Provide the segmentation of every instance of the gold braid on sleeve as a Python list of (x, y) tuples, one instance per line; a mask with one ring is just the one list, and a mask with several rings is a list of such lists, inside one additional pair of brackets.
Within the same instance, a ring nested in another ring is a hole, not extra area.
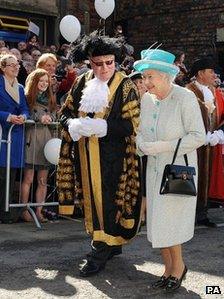
[(119, 187), (116, 193), (116, 202), (119, 207), (119, 209), (122, 213), (122, 217), (127, 218), (132, 218), (133, 209), (136, 204), (139, 191), (140, 187), (139, 167), (139, 163), (138, 158), (136, 152), (136, 142), (135, 138), (137, 130), (139, 124), (140, 108), (140, 102), (137, 89), (136, 88), (132, 81), (128, 79), (124, 82), (123, 89), (123, 99), (122, 118), (128, 119), (132, 122), (133, 126), (133, 135), (126, 137), (126, 154), (123, 163), (123, 170), (119, 180)]
[[(74, 201), (77, 197), (77, 193), (80, 193), (80, 184), (77, 180), (75, 176), (74, 169), (74, 162), (72, 158), (74, 154), (74, 149), (73, 147), (74, 143), (67, 130), (63, 128), (61, 133), (62, 141), (59, 160), (57, 169), (56, 182), (58, 194), (59, 206), (59, 214), (65, 214), (69, 215), (73, 214), (74, 206)], [(74, 108), (74, 100), (72, 95), (70, 91), (67, 97), (65, 102), (60, 112), (62, 115), (66, 110), (69, 111), (72, 117), (75, 117)]]

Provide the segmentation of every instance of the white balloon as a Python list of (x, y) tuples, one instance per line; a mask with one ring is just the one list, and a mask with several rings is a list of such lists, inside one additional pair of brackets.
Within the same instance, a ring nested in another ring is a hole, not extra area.
[(79, 21), (75, 16), (71, 15), (67, 15), (61, 19), (59, 26), (60, 30), (60, 31), (62, 35), (66, 40), (70, 42), (74, 42), (79, 36), (81, 31), (81, 26)]
[(115, 7), (115, 1), (113, 0), (95, 0), (95, 7), (96, 11), (101, 18), (105, 19), (111, 15)]
[(61, 145), (61, 139), (57, 138), (52, 138), (45, 144), (44, 151), (45, 158), (52, 164), (57, 165), (58, 163), (60, 151)]

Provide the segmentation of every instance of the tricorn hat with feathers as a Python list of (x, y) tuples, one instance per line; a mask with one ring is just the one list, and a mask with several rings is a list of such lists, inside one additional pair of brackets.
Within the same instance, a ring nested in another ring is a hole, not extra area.
[(107, 36), (101, 35), (100, 36), (99, 31), (95, 31), (90, 34), (91, 35), (86, 35), (82, 38), (77, 46), (75, 46), (71, 54), (72, 58), (74, 62), (80, 62), (88, 59), (91, 57), (107, 55), (111, 54), (115, 55), (115, 60), (118, 62), (122, 61), (123, 48), (123, 44), (124, 40), (121, 38), (111, 38)]

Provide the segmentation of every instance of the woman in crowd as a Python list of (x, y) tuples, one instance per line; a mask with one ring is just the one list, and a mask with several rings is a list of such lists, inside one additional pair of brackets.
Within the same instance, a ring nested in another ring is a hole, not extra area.
[[(37, 178), (36, 201), (37, 203), (41, 203), (45, 201), (47, 190), (47, 184), (48, 170), (50, 165), (44, 155), (44, 147), (48, 140), (52, 139), (52, 133), (47, 125), (56, 120), (56, 104), (50, 88), (50, 77), (48, 72), (42, 69), (37, 69), (28, 76), (26, 83), (25, 92), (31, 113), (31, 117), (36, 123), (35, 127), (30, 127), (26, 133), (26, 164), (24, 172), (24, 177), (21, 189), (21, 197), (23, 203), (27, 203), (29, 198), (30, 190), (33, 181), (35, 169), (37, 172)], [(42, 214), (42, 206), (38, 206), (36, 210), (37, 218), (42, 222), (46, 222), (46, 220)], [(28, 211), (25, 211), (22, 218), (26, 221), (31, 221), (32, 219)]]
[(38, 49), (39, 51), (40, 47), (40, 43), (39, 43), (37, 35), (33, 34), (31, 34), (28, 39), (27, 44), (27, 49), (29, 53), (31, 53), (33, 49)]
[(39, 58), (36, 64), (36, 68), (40, 68), (46, 70), (48, 73), (51, 79), (50, 84), (53, 95), (57, 93), (59, 84), (58, 83), (55, 75), (57, 66), (57, 59), (55, 55), (51, 53), (43, 53)]
[(57, 59), (55, 55), (51, 53), (46, 53), (42, 55), (41, 55), (37, 62), (37, 63), (36, 67), (45, 69), (49, 74), (51, 77), (51, 85), (53, 93), (54, 94), (55, 94), (59, 93), (61, 98), (62, 94), (68, 92), (74, 82), (76, 77), (76, 73), (74, 68), (72, 66), (68, 66), (66, 70), (66, 77), (60, 82), (58, 82), (56, 77)]
[(129, 76), (129, 77), (137, 87), (140, 97), (141, 99), (147, 90), (146, 89), (142, 75), (140, 72), (132, 72)]
[[(12, 199), (17, 169), (24, 167), (24, 142), (23, 127), (22, 125), (29, 115), (28, 109), (24, 93), (24, 89), (22, 85), (18, 84), (17, 78), (19, 71), (20, 64), (15, 56), (11, 54), (7, 54), (0, 56), (0, 125), (2, 128), (2, 139), (6, 141), (9, 130), (12, 125), (15, 125), (12, 131), (11, 140), (12, 138), (11, 148), (10, 181), (9, 198)], [(6, 172), (7, 143), (1, 143), (0, 148), (0, 188), (1, 192), (0, 205), (0, 219), (4, 222), (10, 221), (9, 216), (4, 212), (5, 200)]]
[(10, 53), (16, 56), (17, 59), (20, 65), (18, 76), (17, 78), (19, 83), (23, 85), (24, 87), (25, 85), (25, 81), (28, 75), (28, 74), (23, 64), (22, 57), (22, 56), (19, 50), (15, 48), (11, 48), (13, 49), (10, 49)]
[(41, 55), (37, 61), (36, 67), (39, 68), (45, 69), (51, 77), (55, 75), (57, 64), (57, 59), (55, 55), (51, 53), (45, 53)]
[(187, 269), (182, 256), (182, 244), (192, 238), (194, 233), (194, 225), (196, 205), (196, 196), (173, 195), (160, 195), (160, 189), (163, 172), (166, 164), (170, 164), (179, 138), (181, 138), (181, 142), (176, 161), (177, 165), (185, 165), (183, 154), (187, 154), (188, 158), (189, 164), (197, 169), (197, 158), (196, 149), (202, 145), (205, 141), (205, 131), (199, 106), (194, 94), (182, 87), (173, 84), (172, 82), (179, 70), (173, 63), (175, 56), (168, 52), (156, 49), (142, 51), (141, 56), (141, 60), (135, 62), (134, 68), (138, 71), (143, 72), (143, 76), (146, 87), (148, 91), (143, 97), (141, 104), (141, 115), (139, 132), (137, 136), (137, 144), (140, 154), (148, 156), (146, 180), (147, 196), (147, 235), (149, 240), (154, 248), (160, 248), (165, 268), (164, 272), (160, 279), (153, 284), (153, 288), (165, 288), (166, 292), (171, 292), (179, 288), (183, 279), (186, 275)]
[(180, 51), (178, 53), (178, 50), (176, 54), (175, 52), (175, 57), (174, 64), (179, 68), (179, 72), (176, 77), (175, 80), (175, 82), (176, 84), (184, 87), (186, 85), (187, 81), (188, 70), (187, 69), (184, 63), (185, 57), (185, 53)]

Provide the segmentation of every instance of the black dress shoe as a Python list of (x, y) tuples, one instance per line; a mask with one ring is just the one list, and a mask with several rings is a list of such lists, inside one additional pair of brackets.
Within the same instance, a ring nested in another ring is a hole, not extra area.
[(168, 279), (167, 286), (166, 284), (165, 290), (166, 292), (171, 293), (178, 289), (181, 285), (182, 281), (185, 277), (188, 270), (186, 266), (185, 267), (181, 276), (179, 279), (173, 276), (170, 276)]
[(111, 251), (107, 259), (108, 260), (112, 259), (114, 256), (122, 254), (122, 246), (113, 246), (111, 249)]
[(216, 223), (215, 223), (211, 221), (207, 218), (200, 220), (197, 221), (197, 225), (203, 225), (209, 227), (213, 227), (213, 228), (217, 227)]
[(156, 281), (151, 285), (153, 289), (163, 288), (167, 285), (169, 278), (170, 277), (165, 277), (164, 275), (162, 276), (161, 276), (159, 280)]
[(88, 277), (96, 274), (102, 270), (104, 269), (105, 265), (98, 265), (95, 263), (91, 261), (88, 261), (81, 267), (80, 272), (80, 276), (83, 277)]

